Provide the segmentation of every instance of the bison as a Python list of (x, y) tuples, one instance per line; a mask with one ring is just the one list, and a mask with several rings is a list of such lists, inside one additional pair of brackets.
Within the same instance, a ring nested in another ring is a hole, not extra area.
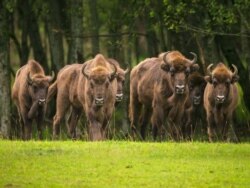
[[(225, 140), (230, 138), (228, 137), (230, 125), (232, 125), (232, 117), (238, 103), (238, 91), (236, 83), (239, 79), (237, 67), (233, 64), (234, 72), (230, 71), (223, 63), (218, 63), (212, 71), (213, 64), (211, 64), (207, 67), (208, 75), (204, 77), (207, 83), (204, 93), (204, 105), (207, 117), (207, 130), (210, 142), (214, 141), (215, 139), (220, 140)], [(235, 135), (233, 127), (230, 128), (234, 135)]]
[[(196, 130), (198, 123), (199, 125), (199, 121), (203, 124), (204, 121), (205, 123), (205, 113), (203, 105), (203, 97), (204, 91), (206, 84), (206, 82), (203, 76), (198, 72), (195, 72), (190, 75), (188, 80), (189, 96), (187, 101), (185, 105), (185, 114), (184, 119), (183, 136), (187, 139), (192, 139), (195, 130)], [(203, 129), (203, 127), (200, 123), (200, 128)]]
[(69, 131), (72, 138), (76, 137), (75, 127), (82, 112), (84, 110), (89, 126), (89, 136), (91, 140), (101, 140), (105, 139), (105, 136), (107, 125), (111, 117), (114, 107), (116, 97), (117, 85), (116, 77), (117, 69), (115, 65), (108, 62), (104, 56), (98, 53), (92, 61), (85, 62), (84, 64), (74, 64), (65, 66), (62, 70), (59, 71), (56, 82), (49, 88), (49, 96), (53, 95), (57, 90), (56, 111), (53, 122), (53, 137), (57, 138), (59, 133), (60, 123), (65, 114), (71, 106), (71, 111), (68, 122), (69, 124)]
[(39, 138), (42, 139), (42, 123), (44, 118), (46, 107), (46, 99), (49, 86), (52, 81), (53, 81), (54, 75), (50, 76), (46, 76), (43, 69), (39, 63), (34, 60), (29, 60), (27, 64), (23, 66), (17, 71), (12, 91), (12, 97), (17, 107), (19, 115), (19, 121), (22, 128), (22, 136), (24, 140), (29, 140), (32, 136), (32, 119), (36, 119), (38, 134)]
[[(191, 53), (194, 55), (194, 59), (190, 60), (185, 57), (178, 51), (171, 51), (160, 55), (156, 58), (147, 58), (132, 69), (130, 79), (130, 96), (129, 113), (131, 124), (131, 128), (134, 134), (136, 133), (138, 128), (140, 128), (140, 134), (143, 139), (145, 139), (145, 130), (150, 117), (152, 122), (154, 140), (157, 137), (159, 128), (161, 133), (163, 132), (163, 125), (166, 116), (170, 124), (170, 127), (173, 128), (177, 125), (179, 125), (184, 112), (184, 105), (188, 96), (188, 92), (187, 81), (189, 74), (197, 70), (200, 67), (195, 63), (197, 58), (195, 53)], [(140, 126), (138, 126), (139, 122), (138, 122), (141, 115)]]

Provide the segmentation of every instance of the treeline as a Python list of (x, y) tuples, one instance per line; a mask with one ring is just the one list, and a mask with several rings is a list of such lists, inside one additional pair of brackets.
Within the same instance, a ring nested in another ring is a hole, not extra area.
[[(211, 63), (215, 64), (221, 61), (229, 65), (235, 64), (238, 68), (240, 77), (239, 84), (241, 99), (237, 112), (237, 126), (241, 134), (249, 136), (250, 80), (250, 2), (246, 0), (225, 0), (221, 1), (213, 0), (209, 1), (197, 0), (182, 0), (178, 1), (172, 0), (130, 0), (126, 1), (122, 0), (35, 0), (1, 0), (0, 5), (0, 101), (1, 133), (3, 137), (15, 137), (17, 120), (18, 116), (10, 98), (13, 77), (17, 69), (26, 63), (28, 59), (33, 58), (43, 66), (48, 74), (53, 70), (57, 73), (64, 65), (77, 62), (77, 52), (81, 52), (83, 62), (93, 57), (99, 52), (108, 57), (114, 58), (120, 62), (122, 68), (126, 68), (128, 63), (131, 68), (145, 58), (156, 56), (162, 52), (170, 50), (179, 50), (188, 57), (191, 50), (197, 54), (202, 73), (206, 73), (206, 67)], [(113, 125), (126, 128), (128, 124), (126, 107), (128, 102), (128, 87), (126, 87), (127, 100), (117, 107)], [(48, 114), (50, 120), (53, 116), (54, 112), (52, 106)], [(127, 77), (126, 86), (130, 82)]]

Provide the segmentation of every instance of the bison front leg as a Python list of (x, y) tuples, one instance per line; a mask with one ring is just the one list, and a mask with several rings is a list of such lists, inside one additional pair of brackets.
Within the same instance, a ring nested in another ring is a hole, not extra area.
[(238, 141), (239, 143), (239, 140), (235, 132), (234, 127), (233, 121), (231, 117), (233, 116), (229, 115), (226, 119), (224, 133), (224, 141), (228, 141), (237, 143)]
[(72, 110), (68, 120), (69, 128), (69, 133), (72, 139), (76, 139), (76, 129), (77, 123), (81, 114), (82, 110), (81, 112), (81, 109), (76, 108), (72, 107)]
[(24, 140), (30, 140), (32, 137), (32, 120), (27, 118), (25, 118), (24, 121)]
[(214, 141), (214, 137), (216, 136), (215, 128), (215, 124), (214, 115), (212, 113), (208, 113), (207, 116), (207, 130), (209, 141), (212, 142)]
[(43, 106), (40, 106), (38, 109), (38, 114), (36, 118), (37, 127), (38, 133), (38, 139), (41, 140), (42, 140), (43, 136), (42, 137), (43, 127), (44, 120), (45, 108), (47, 107)]
[(192, 136), (192, 120), (191, 122), (192, 116), (192, 108), (187, 108), (189, 109), (186, 109), (184, 114), (184, 118), (182, 118), (182, 123), (183, 121), (184, 126), (182, 126), (182, 132), (184, 139), (191, 140)]
[(102, 128), (102, 124), (99, 122), (95, 121), (91, 121), (89, 127), (89, 137), (91, 141), (99, 141), (103, 140)]
[(141, 131), (140, 129), (142, 139), (145, 140), (146, 136), (146, 133), (147, 125), (149, 121), (152, 114), (152, 110), (149, 108), (147, 108), (145, 107), (142, 117), (141, 126)]
[(26, 116), (29, 116), (27, 115), (28, 113), (28, 109), (26, 107), (22, 106), (20, 108), (21, 119), (20, 120), (22, 124), (23, 122), (23, 140), (30, 140), (32, 137), (32, 119), (30, 119)]

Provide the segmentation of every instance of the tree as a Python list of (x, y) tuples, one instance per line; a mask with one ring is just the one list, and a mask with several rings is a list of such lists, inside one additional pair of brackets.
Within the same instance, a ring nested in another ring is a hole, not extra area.
[(90, 15), (90, 21), (91, 19), (90, 26), (90, 30), (92, 37), (91, 36), (92, 51), (92, 55), (94, 55), (100, 52), (99, 40), (99, 36), (98, 38), (100, 24), (99, 21), (99, 17), (97, 9), (97, 1), (95, 0), (89, 0), (88, 3), (89, 3)]
[(11, 2), (5, 1), (1, 1), (0, 6), (0, 29), (1, 27), (0, 34), (0, 102), (1, 106), (0, 110), (1, 122), (1, 131), (2, 135), (6, 138), (9, 138), (10, 134), (11, 119), (10, 118), (11, 111), (10, 94), (10, 74), (9, 53), (9, 33), (10, 13), (8, 9), (7, 8), (7, 4), (11, 6)]
[(83, 44), (83, 37), (82, 39), (83, 31), (83, 0), (71, 0), (69, 1), (70, 5), (70, 10), (69, 14), (70, 18), (70, 36), (68, 36), (69, 45), (68, 58), (68, 63), (73, 63), (77, 61), (77, 51), (79, 51), (83, 56), (84, 58)]
[(64, 57), (63, 40), (62, 23), (62, 19), (61, 15), (63, 12), (60, 5), (61, 5), (63, 1), (61, 0), (54, 0), (52, 1), (48, 1), (48, 9), (49, 13), (46, 20), (47, 22), (47, 30), (48, 34), (50, 51), (51, 57), (52, 70), (56, 71), (57, 73), (64, 65)]

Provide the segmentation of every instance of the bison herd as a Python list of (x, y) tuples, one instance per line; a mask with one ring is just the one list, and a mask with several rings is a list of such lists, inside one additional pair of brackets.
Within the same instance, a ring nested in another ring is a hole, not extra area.
[[(130, 75), (130, 89), (129, 112), (130, 127), (132, 138), (146, 140), (147, 132), (150, 128), (154, 140), (162, 140), (164, 136), (168, 135), (175, 141), (192, 139), (193, 133), (199, 119), (203, 119), (203, 129), (207, 130), (208, 138), (210, 142), (220, 140), (224, 141), (228, 140), (237, 141), (232, 124), (232, 118), (238, 102), (238, 92), (236, 84), (239, 78), (237, 68), (234, 64), (232, 71), (221, 62), (216, 65), (210, 64), (207, 69), (207, 75), (203, 76), (199, 71), (199, 65), (196, 63), (197, 57), (195, 53), (190, 52), (193, 58), (189, 59), (178, 51), (168, 51), (170, 52), (161, 53), (158, 57), (148, 58), (141, 62), (132, 69)], [(76, 139), (76, 126), (80, 116), (85, 113), (88, 129), (88, 136), (90, 140), (96, 141), (106, 139), (107, 131), (116, 104), (122, 101), (123, 95), (125, 77), (130, 69), (123, 70), (117, 61), (113, 59), (104, 57), (102, 54), (97, 54), (94, 58), (83, 63), (67, 65), (58, 72), (56, 80), (54, 77), (54, 73), (50, 76), (46, 76), (43, 69), (39, 63), (34, 60), (31, 60), (17, 71), (12, 91), (12, 97), (17, 107), (22, 133), (22, 139), (27, 140), (32, 137), (32, 120), (36, 121), (39, 138), (42, 139), (42, 133), (43, 121), (46, 111), (47, 105), (55, 95), (56, 97), (56, 113), (53, 119), (53, 139), (57, 139), (60, 131), (60, 125), (67, 112), (69, 113), (68, 124), (69, 129), (68, 132), (72, 139)]]

